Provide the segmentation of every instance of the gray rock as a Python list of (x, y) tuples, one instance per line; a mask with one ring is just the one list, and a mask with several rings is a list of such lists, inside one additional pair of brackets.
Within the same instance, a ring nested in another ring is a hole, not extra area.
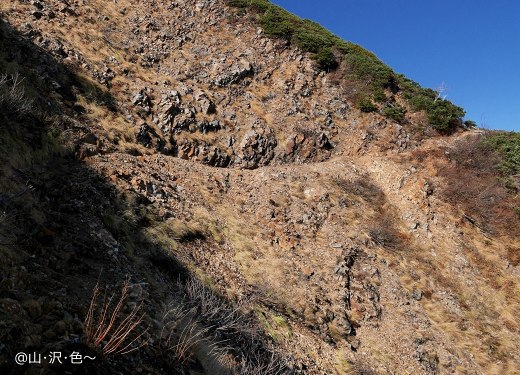
[(144, 89), (134, 95), (132, 99), (132, 104), (139, 107), (138, 114), (143, 117), (148, 116), (151, 112), (151, 105), (152, 107), (151, 99)]
[(250, 77), (254, 75), (254, 70), (253, 66), (249, 61), (245, 60), (240, 60), (237, 64), (233, 65), (230, 71), (221, 75), (216, 79), (215, 84), (220, 87), (222, 87), (237, 83), (247, 77)]
[(160, 138), (156, 131), (150, 126), (146, 124), (142, 124), (139, 130), (136, 135), (137, 142), (148, 148), (152, 148), (158, 151), (162, 151), (165, 145), (164, 140)]
[(214, 120), (209, 122), (205, 121), (202, 121), (199, 125), (199, 129), (202, 133), (215, 132), (221, 129), (221, 126), (219, 121), (218, 120)]
[(209, 99), (205, 93), (201, 92), (199, 92), (195, 97), (198, 103), (198, 105), (200, 112), (206, 115), (212, 114), (216, 112), (216, 107), (214, 103)]
[(274, 150), (277, 145), (277, 141), (273, 131), (268, 128), (257, 130), (251, 130), (246, 133), (239, 145), (239, 164), (246, 168), (251, 169), (257, 168), (259, 166), (264, 166), (269, 164), (274, 157)]

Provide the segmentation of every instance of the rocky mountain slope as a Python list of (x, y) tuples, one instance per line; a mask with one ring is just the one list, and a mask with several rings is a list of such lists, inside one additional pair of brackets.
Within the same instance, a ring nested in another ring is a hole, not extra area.
[[(480, 143), (488, 135), (461, 127), (449, 136), (433, 130), (424, 112), (412, 109), (403, 93), (388, 86), (385, 94), (390, 102), (408, 110), (400, 119), (383, 110), (363, 111), (358, 102), (359, 83), (344, 79), (345, 65), (330, 71), (320, 69), (313, 55), (283, 39), (271, 38), (249, 13), (223, 0), (131, 1), (0, 0), (1, 137), (0, 222), (0, 368), (3, 373), (97, 373), (382, 374), (512, 374), (520, 371), (519, 342), (520, 185), (518, 174), (505, 178), (496, 168), (500, 155)], [(77, 367), (70, 363), (14, 364), (16, 352), (52, 352), (94, 354), (97, 359)]]

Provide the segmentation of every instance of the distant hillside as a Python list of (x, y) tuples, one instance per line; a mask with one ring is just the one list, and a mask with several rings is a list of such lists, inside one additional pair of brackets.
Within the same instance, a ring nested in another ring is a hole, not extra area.
[[(355, 84), (357, 89), (352, 98), (363, 111), (368, 112), (379, 110), (387, 117), (399, 121), (403, 121), (406, 110), (419, 111), (425, 111), (430, 125), (435, 129), (442, 132), (451, 132), (461, 127), (471, 127), (475, 125), (470, 121), (462, 121), (465, 114), (463, 109), (444, 99), (434, 90), (420, 87), (420, 85), (401, 74), (396, 73), (373, 54), (360, 46), (343, 40), (313, 21), (299, 18), (267, 0), (227, 0), (228, 4), (239, 9), (246, 14), (251, 14), (253, 19), (259, 24), (268, 35), (281, 38), (297, 46), (305, 52), (312, 53), (313, 58), (321, 69), (328, 71), (341, 69), (340, 79), (350, 85)], [(399, 93), (406, 100), (407, 110), (395, 102), (394, 95)]]

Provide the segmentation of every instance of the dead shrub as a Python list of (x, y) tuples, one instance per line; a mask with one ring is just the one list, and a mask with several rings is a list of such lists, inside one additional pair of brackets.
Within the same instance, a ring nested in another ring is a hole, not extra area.
[[(140, 348), (147, 343), (144, 341), (138, 345), (137, 342), (148, 330), (143, 330), (138, 335), (136, 332), (140, 327), (143, 321), (142, 304), (136, 305), (125, 312), (127, 297), (130, 285), (128, 279), (122, 285), (119, 299), (113, 294), (107, 298), (107, 289), (101, 298), (98, 283), (94, 288), (93, 295), (85, 321), (84, 326), (84, 341), (87, 346), (105, 355), (127, 354)], [(97, 303), (101, 299), (101, 304)]]
[(398, 231), (395, 227), (392, 222), (389, 218), (383, 217), (369, 228), (368, 233), (371, 239), (376, 245), (389, 250), (397, 250), (403, 246), (406, 239), (405, 235)]
[(374, 205), (379, 206), (383, 205), (385, 201), (385, 197), (383, 192), (375, 185), (368, 180), (368, 177), (360, 177), (350, 181), (345, 179), (339, 178), (335, 180), (336, 185), (340, 188), (342, 192), (360, 197), (367, 202)]
[(450, 164), (439, 171), (439, 175), (444, 178), (444, 186), (441, 192), (443, 199), (462, 210), (470, 223), (490, 234), (505, 234), (517, 236), (509, 229), (520, 226), (520, 219), (514, 208), (520, 206), (519, 194), (513, 195), (509, 193), (498, 168), (500, 158), (491, 147), (486, 147), (482, 141), (482, 136), (470, 136), (459, 142), (450, 151)]

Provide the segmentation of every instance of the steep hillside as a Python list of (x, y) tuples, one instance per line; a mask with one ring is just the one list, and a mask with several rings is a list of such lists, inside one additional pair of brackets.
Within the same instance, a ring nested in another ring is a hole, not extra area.
[[(426, 374), (510, 374), (520, 371), (518, 355), (520, 300), (519, 273), (520, 225), (519, 134), (483, 132), (463, 123), (464, 111), (396, 73), (360, 47), (340, 40), (315, 24), (297, 18), (263, 0), (135, 1), (0, 0), (0, 255), (0, 369), (2, 373), (71, 373), (338, 374), (403, 373)], [(17, 365), (14, 360), (18, 352), (47, 354), (52, 351), (96, 356), (79, 366), (66, 362)]]

